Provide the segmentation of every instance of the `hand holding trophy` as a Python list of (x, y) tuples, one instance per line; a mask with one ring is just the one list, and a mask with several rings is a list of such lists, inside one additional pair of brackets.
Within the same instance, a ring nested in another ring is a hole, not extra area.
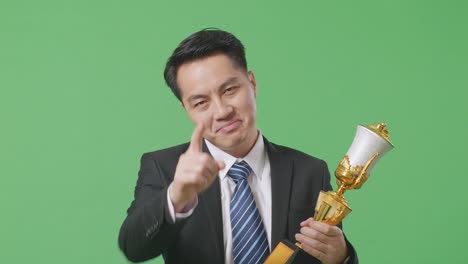
[[(385, 123), (379, 123), (366, 126), (358, 125), (355, 137), (351, 146), (346, 154), (339, 164), (335, 172), (338, 188), (336, 191), (320, 192), (315, 210), (314, 220), (337, 226), (351, 211), (347, 201), (344, 199), (343, 195), (346, 190), (359, 189), (365, 183), (377, 161), (393, 147), (388, 135), (388, 131)], [(286, 263), (290, 264), (297, 263), (308, 254), (303, 252), (299, 243), (294, 244), (283, 239), (273, 251), (264, 264), (279, 264)]]

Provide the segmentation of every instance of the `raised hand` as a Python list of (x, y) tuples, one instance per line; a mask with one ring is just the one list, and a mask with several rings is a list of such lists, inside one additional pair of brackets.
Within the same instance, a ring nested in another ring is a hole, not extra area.
[(224, 162), (216, 161), (208, 154), (202, 151), (202, 146), (204, 127), (203, 125), (198, 125), (193, 132), (189, 146), (186, 152), (180, 156), (176, 169), (175, 174), (170, 193), (169, 192), (170, 198), (174, 206), (175, 212), (182, 212), (186, 206), (193, 203), (197, 196), (211, 185), (217, 176), (220, 169), (224, 168)]

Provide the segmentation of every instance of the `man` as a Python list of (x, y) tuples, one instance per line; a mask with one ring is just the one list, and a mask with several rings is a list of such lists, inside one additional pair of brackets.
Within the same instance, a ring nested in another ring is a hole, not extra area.
[(231, 34), (220, 30), (202, 30), (186, 38), (176, 49), (166, 64), (165, 79), (195, 126), (190, 142), (179, 146), (144, 154), (135, 191), (135, 197), (120, 231), (119, 242), (120, 247), (129, 260), (136, 262), (150, 259), (162, 254), (166, 263), (262, 263), (282, 238), (301, 242), (304, 250), (311, 256), (310, 263), (357, 263), (357, 256), (351, 244), (347, 242), (340, 228), (313, 221), (314, 207), (319, 191), (331, 189), (329, 172), (325, 162), (295, 150), (270, 143), (261, 133), (256, 125), (256, 106), (257, 86), (253, 72), (247, 70), (244, 48), (240, 41)]

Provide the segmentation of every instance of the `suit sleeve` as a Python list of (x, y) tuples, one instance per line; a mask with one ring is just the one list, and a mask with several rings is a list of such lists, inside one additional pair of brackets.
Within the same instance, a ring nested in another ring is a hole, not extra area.
[[(344, 235), (344, 237), (346, 242), (348, 254), (349, 258), (346, 264), (359, 264), (357, 254), (353, 246), (352, 245)], [(332, 190), (331, 180), (329, 170), (327, 165), (325, 161), (321, 161), (323, 162), (323, 176), (324, 174), (323, 181), (323, 190), (326, 191)], [(337, 225), (342, 229), (343, 229), (342, 224), (343, 223), (341, 223)]]
[(167, 249), (175, 240), (177, 234), (184, 222), (182, 221), (173, 224), (168, 221), (165, 206), (167, 202), (168, 178), (163, 173), (160, 166), (157, 163), (149, 154), (144, 154), (141, 159), (141, 164), (137, 184), (135, 188), (134, 199), (130, 207), (127, 211), (127, 216), (122, 225), (119, 236), (119, 244), (120, 248), (128, 259), (133, 262), (138, 262), (147, 260), (163, 254)]

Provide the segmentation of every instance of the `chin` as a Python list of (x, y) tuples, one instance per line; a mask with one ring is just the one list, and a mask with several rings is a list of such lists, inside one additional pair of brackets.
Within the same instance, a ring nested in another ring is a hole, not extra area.
[(217, 145), (221, 148), (227, 150), (229, 150), (234, 149), (240, 145), (240, 142), (238, 141), (228, 140), (224, 140), (220, 142), (219, 141)]
[(230, 151), (246, 147), (245, 144), (249, 144), (249, 140), (250, 136), (249, 131), (245, 129), (242, 129), (229, 134), (219, 134), (218, 137), (214, 137), (210, 141), (212, 142), (221, 149), (225, 151)]
[(235, 149), (241, 145), (242, 145), (243, 141), (243, 138), (239, 137), (234, 137), (236, 138), (225, 138), (217, 140), (211, 141), (215, 143), (215, 145), (224, 150), (230, 150)]

